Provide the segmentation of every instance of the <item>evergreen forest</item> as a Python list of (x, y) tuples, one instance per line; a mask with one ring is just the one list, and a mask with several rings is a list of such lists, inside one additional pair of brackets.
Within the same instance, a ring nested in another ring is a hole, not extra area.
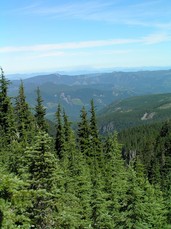
[(91, 108), (87, 112), (86, 107), (82, 107), (76, 130), (73, 130), (69, 117), (60, 104), (56, 107), (55, 120), (55, 137), (49, 134), (48, 122), (45, 117), (46, 111), (39, 87), (35, 92), (36, 104), (34, 108), (29, 107), (26, 98), (22, 80), (16, 98), (11, 98), (8, 93), (9, 82), (1, 68), (0, 83), (0, 202), (0, 228), (5, 229), (21, 228), (26, 229), (34, 228), (39, 229), (136, 229), (171, 229), (171, 121), (146, 126), (136, 127), (118, 133), (114, 132), (105, 137), (100, 135), (98, 130), (94, 100), (90, 101)]

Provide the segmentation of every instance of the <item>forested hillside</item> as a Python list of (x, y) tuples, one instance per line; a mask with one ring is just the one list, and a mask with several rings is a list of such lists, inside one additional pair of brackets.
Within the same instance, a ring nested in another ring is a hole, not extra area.
[[(161, 125), (154, 132), (151, 138), (141, 139), (140, 143), (146, 147), (148, 140), (155, 141), (150, 144), (151, 153), (144, 148), (144, 153), (136, 153), (128, 161), (129, 148), (124, 148), (118, 141), (116, 132), (105, 138), (99, 136), (94, 101), (90, 101), (90, 112), (83, 106), (80, 112), (77, 131), (73, 132), (69, 118), (60, 104), (57, 105), (55, 115), (56, 135), (53, 139), (48, 133), (48, 127), (45, 117), (46, 111), (40, 89), (36, 89), (36, 99), (34, 113), (26, 101), (24, 85), (21, 81), (14, 104), (8, 94), (9, 81), (7, 81), (1, 69), (0, 86), (0, 171), (0, 228), (7, 229), (20, 228), (55, 229), (74, 229), (93, 228), (97, 229), (130, 228), (152, 228), (156, 229), (171, 228), (170, 188), (171, 184), (171, 157), (170, 152), (171, 138), (168, 124)], [(126, 141), (127, 134), (125, 131), (120, 138), (122, 142)], [(132, 147), (140, 142), (132, 138)], [(146, 133), (146, 127), (142, 130)]]
[(130, 127), (150, 124), (171, 119), (171, 93), (164, 94), (146, 95), (142, 96), (138, 96), (125, 99), (119, 101), (115, 101), (108, 106), (102, 110), (98, 112), (98, 121), (100, 132), (104, 134), (115, 131), (120, 131)]
[[(138, 127), (133, 128), (123, 131), (119, 134), (119, 140), (122, 144), (122, 153), (123, 157), (128, 165), (135, 161), (141, 162), (141, 168), (143, 173), (150, 183), (154, 185), (158, 185), (164, 196), (167, 200), (166, 205), (168, 209), (169, 223), (171, 222), (171, 217), (170, 198), (171, 192), (170, 194), (171, 170), (171, 122), (170, 120), (151, 125)], [(137, 165), (137, 163), (135, 163), (135, 170)]]

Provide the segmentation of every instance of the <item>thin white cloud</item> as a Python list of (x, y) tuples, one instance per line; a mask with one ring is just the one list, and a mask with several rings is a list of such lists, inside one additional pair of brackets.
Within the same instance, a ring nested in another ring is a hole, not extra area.
[(61, 57), (63, 56), (63, 57), (67, 56), (69, 57), (76, 56), (80, 57), (84, 56), (85, 58), (85, 56), (98, 55), (114, 55), (112, 54), (120, 55), (125, 54), (131, 52), (131, 50), (130, 49), (126, 49), (124, 50), (102, 50), (90, 51), (92, 50), (86, 51), (75, 51), (75, 50), (71, 52), (52, 52), (54, 51), (46, 53), (45, 53), (38, 55), (31, 56), (30, 58), (37, 58), (52, 57), (56, 57), (54, 56), (59, 57), (57, 56)]
[(159, 33), (157, 34), (152, 34), (148, 36), (144, 37), (144, 38), (143, 40), (144, 44), (149, 44), (147, 45), (154, 44), (155, 44), (163, 42), (169, 41), (171, 40), (171, 36), (167, 35), (168, 34)]
[(171, 36), (167, 34), (163, 33), (154, 33), (156, 34), (151, 34), (144, 37), (139, 38), (135, 39), (119, 39), (99, 40), (91, 41), (71, 42), (52, 44), (46, 44), (27, 46), (12, 46), (0, 47), (0, 53), (5, 53), (26, 52), (47, 52), (47, 54), (43, 54), (49, 56), (48, 52), (54, 51), (54, 55), (63, 55), (62, 51), (58, 51), (61, 50), (84, 49), (93, 48), (98, 48), (108, 46), (126, 45), (130, 44), (134, 45), (135, 44), (143, 44), (147, 45), (160, 43), (164, 42), (169, 41), (171, 40)]
[(22, 52), (37, 52), (57, 50), (74, 49), (91, 48), (108, 46), (126, 44), (137, 43), (141, 41), (138, 39), (112, 39), (110, 40), (103, 40), (89, 41), (77, 42), (73, 42), (54, 44), (45, 44), (41, 45), (25, 46), (14, 46), (0, 47), (0, 53)]

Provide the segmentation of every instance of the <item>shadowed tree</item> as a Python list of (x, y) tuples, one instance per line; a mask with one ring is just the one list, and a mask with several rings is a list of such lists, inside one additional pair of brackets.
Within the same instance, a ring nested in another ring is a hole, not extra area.
[(87, 117), (87, 113), (84, 106), (81, 110), (80, 119), (80, 121), (78, 123), (78, 131), (77, 129), (78, 142), (80, 150), (85, 156), (89, 156), (90, 140), (90, 130), (89, 123)]
[(39, 87), (38, 87), (36, 92), (37, 94), (37, 100), (36, 98), (37, 103), (35, 107), (35, 116), (36, 122), (38, 126), (38, 128), (39, 128), (44, 131), (47, 132), (48, 128), (48, 127), (45, 117), (46, 113), (46, 109), (43, 105), (43, 100), (41, 96)]
[(34, 119), (29, 107), (28, 102), (27, 104), (26, 99), (24, 91), (24, 86), (22, 80), (19, 89), (18, 96), (16, 97), (15, 110), (17, 126), (18, 136), (20, 140), (24, 140), (26, 141), (30, 139), (32, 134), (34, 135), (35, 125)]
[[(14, 113), (10, 98), (7, 93), (8, 91), (9, 81), (7, 80), (6, 79), (4, 75), (3, 69), (1, 67), (0, 72), (1, 70), (0, 83), (0, 129), (2, 136), (3, 134), (8, 143), (10, 143), (12, 139), (14, 139), (16, 136), (16, 130), (15, 122)], [(4, 143), (6, 144), (5, 141)]]
[(55, 144), (55, 148), (58, 158), (61, 159), (63, 158), (63, 152), (65, 139), (64, 135), (64, 131), (62, 119), (61, 108), (60, 104), (59, 104), (57, 109), (56, 116), (57, 123), (56, 128), (56, 133)]

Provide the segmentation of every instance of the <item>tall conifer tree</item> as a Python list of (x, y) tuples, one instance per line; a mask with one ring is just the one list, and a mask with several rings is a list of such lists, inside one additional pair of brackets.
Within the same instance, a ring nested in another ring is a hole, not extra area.
[(90, 122), (90, 128), (91, 144), (92, 148), (94, 151), (97, 157), (99, 157), (99, 159), (99, 160), (103, 159), (101, 158), (102, 148), (99, 136), (97, 124), (95, 109), (94, 102), (95, 101), (91, 100), (91, 104), (90, 115), (91, 113)]
[(65, 142), (64, 133), (63, 122), (62, 120), (61, 107), (59, 103), (56, 114), (57, 125), (56, 126), (56, 131), (55, 146), (56, 151), (57, 155), (59, 158), (60, 159), (64, 158), (63, 157), (64, 143)]
[(77, 133), (79, 146), (80, 150), (84, 155), (89, 156), (90, 140), (90, 129), (88, 120), (87, 115), (87, 113), (84, 106), (81, 110), (80, 119), (79, 123), (78, 124), (78, 129)]
[(37, 94), (37, 100), (36, 98), (37, 103), (35, 107), (35, 116), (36, 122), (38, 126), (38, 128), (39, 128), (44, 131), (47, 132), (47, 123), (45, 119), (46, 112), (46, 108), (43, 105), (43, 100), (41, 96), (39, 87), (38, 87), (36, 92)]
[(6, 80), (4, 74), (2, 67), (0, 70), (1, 70), (0, 87), (0, 125), (3, 130), (6, 131), (7, 127), (8, 129), (7, 115), (9, 107), (9, 99), (7, 95), (8, 85), (9, 85), (9, 81)]
[(12, 105), (11, 100), (7, 93), (8, 91), (9, 82), (10, 81), (6, 80), (2, 67), (0, 70), (1, 71), (0, 82), (0, 128), (1, 134), (5, 135), (5, 137), (8, 143), (10, 143), (12, 139), (14, 139), (16, 135), (15, 134), (15, 124), (14, 113)]
[[(91, 218), (91, 179), (90, 172), (89, 168), (86, 163), (86, 159), (83, 153), (77, 148), (75, 136), (70, 123), (66, 114), (63, 110), (63, 125), (64, 137), (63, 152), (63, 156), (60, 161), (60, 163), (63, 169), (64, 201), (66, 205), (64, 205), (64, 210), (67, 214), (66, 215), (64, 223), (63, 221), (63, 227), (68, 224), (68, 228), (84, 228), (88, 227), (92, 225)], [(71, 204), (72, 208), (67, 207)]]
[(108, 137), (106, 142), (104, 151), (105, 157), (105, 183), (106, 183), (105, 187), (107, 194), (107, 199), (106, 199), (108, 207), (110, 217), (109, 224), (111, 229), (113, 224), (113, 228), (119, 228), (125, 223), (123, 223), (125, 219), (125, 213), (123, 209), (125, 208), (127, 194), (128, 186), (128, 181), (127, 183), (128, 178), (126, 168), (125, 168), (121, 153), (121, 146), (118, 142), (117, 137), (117, 133), (115, 133)]
[(96, 115), (95, 110), (94, 102), (95, 101), (91, 100), (91, 104), (90, 115), (91, 113), (90, 120), (90, 158), (90, 165), (92, 160), (93, 161), (94, 161), (92, 166), (96, 165), (96, 163), (103, 174), (103, 170), (104, 166), (103, 163), (104, 163), (104, 159), (102, 150), (102, 146), (99, 135), (98, 131)]
[(25, 139), (26, 141), (29, 140), (29, 135), (30, 137), (32, 133), (33, 135), (34, 126), (35, 128), (33, 116), (31, 113), (28, 103), (27, 104), (25, 95), (23, 82), (21, 80), (21, 83), (19, 89), (18, 96), (16, 97), (15, 110), (17, 124), (17, 128), (18, 134), (19, 139), (23, 140)]
[(163, 228), (167, 228), (166, 224), (166, 208), (164, 204), (164, 200), (162, 194), (162, 193), (158, 188), (157, 186), (155, 187), (148, 182), (143, 173), (143, 167), (140, 161), (137, 161), (136, 170), (138, 171), (136, 171), (130, 167), (128, 175), (128, 187), (126, 203), (127, 206), (124, 209), (126, 214), (126, 220), (123, 224), (128, 228), (157, 228), (161, 229)]
[(90, 113), (91, 113), (90, 124), (91, 135), (94, 141), (97, 140), (98, 142), (98, 138), (99, 138), (97, 125), (96, 116), (94, 102), (92, 99), (90, 103), (91, 104), (91, 108)]
[(31, 191), (32, 197), (32, 207), (28, 210), (29, 216), (34, 227), (42, 229), (51, 228), (58, 228), (58, 224), (57, 220), (55, 216), (55, 211), (58, 207), (58, 201), (59, 195), (58, 195), (60, 187), (60, 179), (61, 175), (59, 163), (54, 154), (52, 144), (52, 140), (47, 133), (43, 132), (39, 132), (35, 138), (35, 143), (31, 146), (26, 149), (24, 153), (23, 162), (22, 160), (23, 167), (21, 170), (21, 177), (29, 184), (28, 189), (30, 193)]

